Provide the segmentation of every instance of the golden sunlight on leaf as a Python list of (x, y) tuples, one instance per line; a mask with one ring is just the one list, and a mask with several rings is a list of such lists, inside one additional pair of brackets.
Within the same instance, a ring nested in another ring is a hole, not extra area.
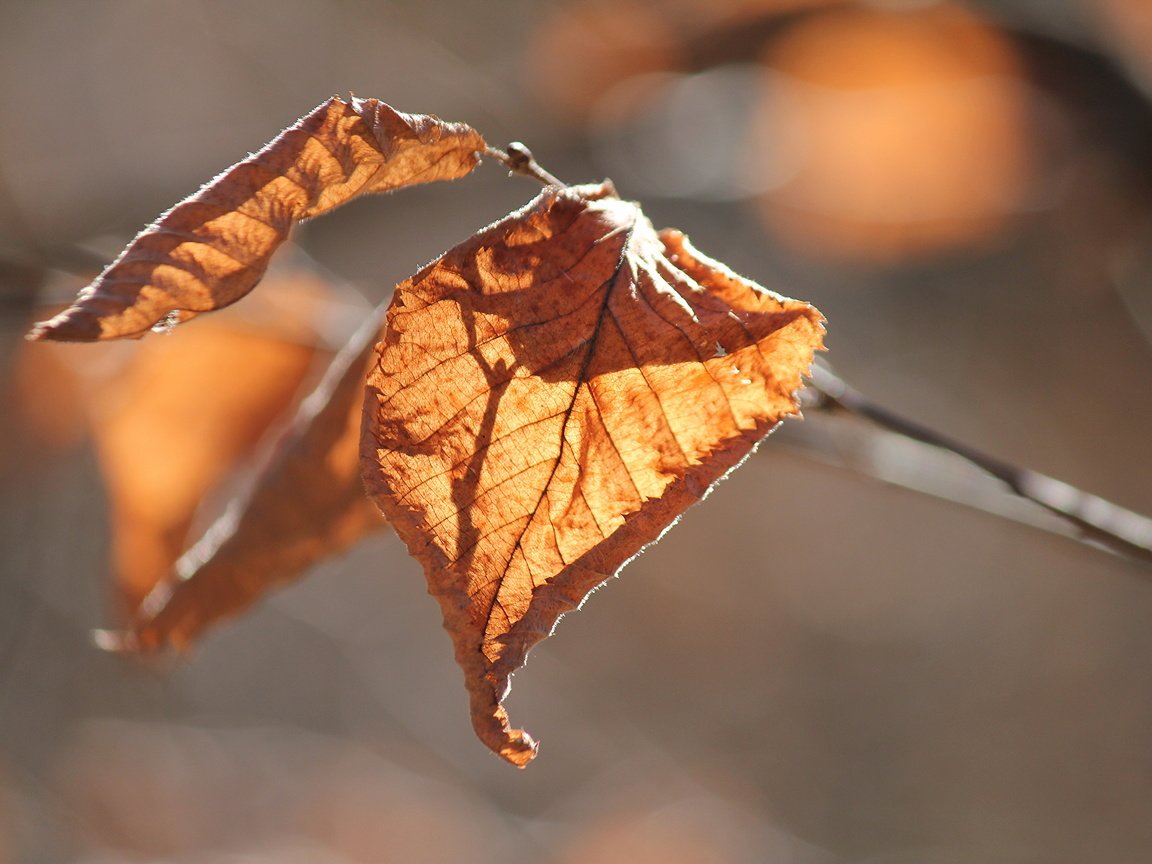
[(255, 154), (228, 169), (148, 226), (94, 282), (82, 291), (72, 307), (33, 328), (28, 338), (79, 341), (143, 336), (154, 326), (178, 322), (230, 304), (247, 294), (259, 282), (274, 251), (282, 244), (294, 222), (327, 212), (359, 195), (386, 191), (427, 182), (460, 178), (473, 170), (485, 145), (479, 133), (464, 124), (447, 123), (428, 115), (400, 113), (375, 99), (345, 101), (334, 96), (288, 128)]
[(699, 254), (678, 231), (656, 232), (635, 204), (618, 199), (610, 184), (547, 189), (534, 201), (457, 247), (398, 287), (368, 378), (363, 451), (365, 485), (424, 568), (464, 671), (475, 731), (490, 748), (518, 766), (533, 758), (536, 745), (524, 731), (511, 729), (501, 702), (530, 647), (549, 634), (556, 622), (667, 528), (755, 447), (782, 418), (797, 412), (796, 392), (822, 340), (822, 316), (810, 305), (775, 295)]

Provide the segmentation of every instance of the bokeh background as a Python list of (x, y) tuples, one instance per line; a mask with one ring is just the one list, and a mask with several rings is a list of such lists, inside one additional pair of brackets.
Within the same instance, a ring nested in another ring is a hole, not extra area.
[(331, 94), (349, 92), (475, 125), (495, 144), (521, 138), (552, 172), (570, 181), (610, 177), (658, 223), (685, 229), (700, 248), (772, 288), (815, 302), (829, 318), (829, 358), (843, 376), (879, 402), (1005, 459), (1028, 465), (1146, 514), (1152, 511), (1152, 9), (1148, 0), (987, 0), (983, 3), (801, 0), (495, 0), (489, 3), (345, 0), (5, 0), (0, 10), (0, 381), (0, 862), (611, 862), (813, 864), (1115, 864), (1152, 860), (1152, 585), (1149, 569), (1028, 525), (883, 483), (872, 475), (881, 461), (909, 476), (944, 469), (888, 446), (881, 460), (838, 459), (835, 424), (817, 413), (778, 437), (534, 651), (508, 702), (513, 719), (543, 740), (539, 759), (518, 773), (472, 739), (459, 672), (420, 572), (391, 533), (375, 537), (213, 634), (187, 658), (143, 666), (94, 649), (89, 631), (115, 623), (142, 570), (208, 521), (259, 458), (261, 433), (282, 418), (354, 327), (409, 272), (536, 192), (491, 164), (461, 182), (360, 201), (300, 229), (275, 278), (236, 308), (126, 347), (25, 345), (26, 324), (69, 297), (146, 222)]

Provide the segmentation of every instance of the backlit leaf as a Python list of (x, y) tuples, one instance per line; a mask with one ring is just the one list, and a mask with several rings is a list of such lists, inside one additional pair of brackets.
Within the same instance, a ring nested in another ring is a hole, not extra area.
[(812, 306), (770, 293), (699, 254), (678, 231), (656, 232), (636, 205), (618, 199), (610, 184), (547, 189), (532, 203), (466, 241), (398, 287), (368, 380), (363, 449), (365, 485), (426, 571), (431, 593), (438, 599), (470, 692), (472, 721), (480, 739), (509, 762), (524, 766), (537, 748), (528, 734), (511, 728), (501, 703), (529, 648), (549, 634), (556, 622), (667, 528), (755, 447), (783, 417), (797, 412), (796, 392), (822, 340), (822, 317)]
[(248, 293), (261, 278), (274, 251), (282, 244), (294, 222), (325, 213), (359, 195), (467, 175), (477, 163), (485, 145), (481, 135), (464, 124), (448, 123), (428, 115), (402, 113), (375, 99), (345, 101), (335, 96), (296, 122), (256, 153), (228, 169), (148, 226), (93, 283), (83, 290), (72, 307), (33, 328), (28, 338), (79, 341), (143, 336), (156, 324), (171, 324), (232, 303)]

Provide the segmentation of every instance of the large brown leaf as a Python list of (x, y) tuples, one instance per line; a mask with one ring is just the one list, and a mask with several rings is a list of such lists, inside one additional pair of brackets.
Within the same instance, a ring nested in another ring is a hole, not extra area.
[(822, 339), (822, 317), (812, 306), (773, 294), (701, 255), (676, 230), (657, 233), (636, 205), (618, 199), (609, 184), (546, 190), (532, 203), (470, 239), (398, 287), (368, 380), (363, 447), (365, 485), (424, 568), (465, 673), (474, 727), (485, 744), (517, 766), (529, 762), (537, 746), (524, 731), (511, 729), (501, 702), (530, 647), (550, 633), (556, 621), (661, 533), (747, 455), (782, 418), (797, 411), (795, 393)]
[(105, 647), (148, 651), (171, 645), (182, 650), (215, 622), (238, 613), (272, 589), (301, 577), (315, 562), (343, 551), (364, 535), (387, 527), (378, 509), (365, 497), (360, 479), (359, 448), (365, 370), (380, 328), (382, 312), (363, 325), (326, 372), (325, 378), (303, 405), (271, 462), (257, 479), (250, 493), (236, 503), (177, 564), (177, 577), (158, 585), (141, 606), (140, 615), (126, 634), (104, 634)]
[(334, 96), (285, 130), (262, 149), (221, 174), (149, 225), (93, 283), (83, 290), (71, 308), (33, 328), (28, 338), (79, 341), (141, 336), (159, 322), (175, 322), (231, 304), (249, 292), (261, 278), (271, 256), (296, 221), (320, 215), (362, 194), (464, 176), (477, 164), (486, 145), (479, 133), (464, 124), (448, 123), (428, 115), (402, 113), (375, 99), (345, 101)]

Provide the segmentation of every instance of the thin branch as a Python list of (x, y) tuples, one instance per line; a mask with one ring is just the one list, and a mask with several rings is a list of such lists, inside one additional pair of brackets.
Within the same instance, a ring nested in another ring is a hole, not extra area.
[(488, 146), (485, 151), (486, 155), (500, 162), (512, 173), (518, 173), (536, 180), (546, 186), (563, 186), (567, 185), (539, 165), (528, 148), (520, 142), (511, 142), (506, 152)]
[(1118, 555), (1152, 565), (1152, 519), (1119, 506), (1054, 478), (991, 456), (878, 405), (848, 385), (822, 363), (813, 367), (806, 408), (836, 413), (847, 413), (898, 435), (956, 455), (1006, 485), (1012, 493), (1045, 509), (1073, 528), (1075, 538), (1104, 548)]

